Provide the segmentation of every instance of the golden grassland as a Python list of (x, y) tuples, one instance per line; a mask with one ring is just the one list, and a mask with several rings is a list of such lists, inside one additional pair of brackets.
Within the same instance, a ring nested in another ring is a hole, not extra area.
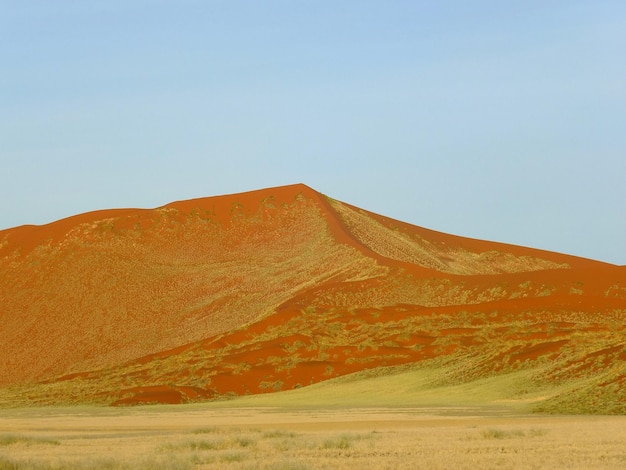
[(489, 468), (508, 469), (564, 468), (605, 469), (622, 468), (626, 463), (626, 416), (552, 415), (530, 412), (539, 403), (548, 403), (550, 394), (560, 396), (571, 393), (571, 384), (532, 388), (532, 368), (451, 385), (441, 378), (456, 373), (453, 365), (429, 368), (415, 369), (413, 365), (367, 371), (333, 379), (295, 390), (202, 403), (121, 407), (89, 406), (4, 408), (0, 417), (0, 469), (56, 470), (61, 469), (345, 469), (357, 466), (375, 469), (452, 468)]
[[(498, 407), (429, 407), (269, 406), (266, 401), (262, 407), (251, 398), (244, 402), (237, 400), (219, 403), (170, 406), (160, 405), (119, 408), (93, 407), (12, 409), (0, 415), (0, 469), (214, 469), (339, 469), (366, 468), (378, 469), (451, 468), (512, 469), (561, 468), (608, 469), (623, 468), (626, 463), (626, 416), (550, 416), (521, 414), (514, 408)], [(273, 394), (274, 405), (280, 405), (282, 394)]]

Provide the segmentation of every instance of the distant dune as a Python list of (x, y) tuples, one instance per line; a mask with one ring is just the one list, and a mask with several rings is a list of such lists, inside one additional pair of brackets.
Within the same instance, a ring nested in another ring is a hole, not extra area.
[(499, 378), (508, 384), (498, 395), (503, 399), (527, 403), (533, 410), (576, 413), (626, 413), (626, 267), (550, 252), (444, 234), (384, 217), (329, 198), (302, 184), (237, 194), (176, 202), (156, 209), (122, 209), (82, 214), (42, 226), (22, 226), (0, 232), (0, 406), (85, 403), (115, 404), (178, 403), (293, 390), (351, 374), (402, 378), (404, 385), (428, 369), (433, 387), (451, 387)]

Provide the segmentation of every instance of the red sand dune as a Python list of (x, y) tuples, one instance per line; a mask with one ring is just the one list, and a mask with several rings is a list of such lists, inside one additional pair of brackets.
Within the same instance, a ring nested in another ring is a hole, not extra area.
[[(551, 252), (448, 235), (390, 219), (323, 196), (303, 184), (238, 194), (177, 202), (153, 210), (125, 209), (87, 213), (42, 226), (26, 226), (0, 231), (0, 386), (16, 386), (37, 403), (80, 401), (125, 404), (155, 402), (175, 403), (219, 397), (291, 389), (365, 369), (426, 361), (437, 358), (467, 358), (472, 371), (459, 373), (460, 381), (523, 367), (543, 366), (537, 380), (565, 380), (591, 373), (603, 378), (603, 393), (621, 400), (625, 354), (626, 268)], [(545, 369), (545, 360), (554, 362), (552, 370)], [(593, 355), (602, 350), (602, 362)]]

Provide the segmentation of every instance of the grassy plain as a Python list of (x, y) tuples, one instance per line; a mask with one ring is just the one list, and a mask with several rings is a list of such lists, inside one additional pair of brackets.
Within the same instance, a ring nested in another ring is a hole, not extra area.
[(123, 408), (77, 406), (66, 408), (25, 408), (4, 410), (0, 416), (0, 469), (214, 469), (341, 469), (364, 468), (378, 469), (451, 468), (513, 469), (564, 468), (606, 469), (623, 468), (626, 464), (626, 416), (553, 416), (523, 413), (519, 408), (502, 405), (403, 407), (329, 405), (302, 406), (296, 398), (279, 407), (286, 394), (272, 394), (259, 403), (252, 398), (204, 404), (139, 406)]

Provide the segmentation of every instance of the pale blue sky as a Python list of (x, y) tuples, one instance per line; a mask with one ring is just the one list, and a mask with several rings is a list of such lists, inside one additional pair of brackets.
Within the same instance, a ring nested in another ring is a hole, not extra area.
[(410, 223), (450, 233), (541, 248), (626, 265), (626, 1), (500, 1), (387, 1), (0, 0), (0, 228), (45, 223), (81, 212), (112, 207), (156, 207), (175, 200), (230, 193), (301, 182), (332, 197)]

